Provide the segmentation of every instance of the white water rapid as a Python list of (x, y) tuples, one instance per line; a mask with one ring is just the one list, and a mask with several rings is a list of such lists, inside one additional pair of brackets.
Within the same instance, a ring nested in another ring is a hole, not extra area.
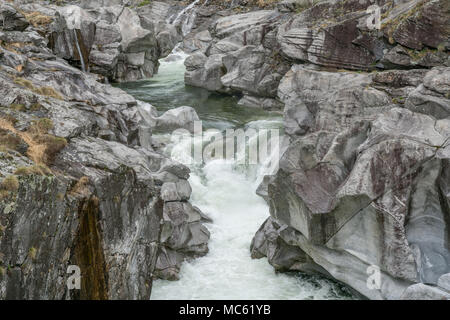
[[(352, 296), (340, 285), (320, 277), (313, 277), (296, 273), (286, 274), (276, 273), (266, 259), (254, 260), (250, 257), (250, 243), (255, 233), (269, 215), (269, 209), (264, 200), (254, 193), (263, 176), (271, 170), (264, 165), (254, 166), (237, 165), (232, 161), (216, 160), (203, 165), (190, 165), (192, 173), (189, 181), (193, 190), (191, 202), (212, 218), (214, 223), (206, 224), (211, 233), (209, 245), (209, 253), (205, 256), (183, 264), (180, 273), (180, 280), (172, 282), (163, 280), (154, 281), (151, 299), (348, 299)], [(229, 97), (212, 95), (200, 89), (185, 87), (183, 80), (185, 55), (181, 52), (175, 52), (169, 57), (161, 61), (159, 72), (154, 78), (122, 86), (139, 99), (155, 104), (160, 110), (185, 105), (191, 105), (208, 126), (222, 130), (228, 127), (278, 128), (283, 124), (280, 114), (263, 113), (259, 110), (239, 107), (234, 103), (229, 107)], [(201, 143), (186, 136), (175, 143), (169, 143), (164, 151), (174, 159), (184, 163), (191, 155), (191, 143)]]

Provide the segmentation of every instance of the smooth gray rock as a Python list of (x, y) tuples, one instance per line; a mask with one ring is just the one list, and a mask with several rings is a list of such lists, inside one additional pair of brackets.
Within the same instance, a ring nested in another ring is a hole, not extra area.
[(29, 24), (25, 17), (20, 13), (13, 7), (3, 2), (0, 5), (0, 29), (7, 31), (22, 31), (27, 28)]
[(212, 91), (222, 91), (223, 86), (221, 78), (224, 74), (224, 66), (222, 61), (223, 55), (213, 55), (207, 58), (201, 51), (195, 53), (186, 59), (185, 63), (187, 71), (185, 74), (185, 83), (192, 86), (205, 88)]
[[(284, 113), (286, 130), (292, 141), (281, 158), (279, 172), (265, 178), (258, 191), (270, 206), (271, 218), (256, 234), (252, 247), (254, 257), (267, 256), (275, 268), (319, 273), (337, 278), (370, 299), (398, 299), (402, 297), (431, 297), (439, 299), (446, 295), (428, 288), (403, 295), (404, 291), (414, 283), (437, 284), (441, 276), (450, 271), (450, 253), (446, 244), (448, 205), (449, 144), (450, 128), (448, 119), (441, 117), (437, 118), (425, 109), (420, 114), (397, 106), (400, 95), (405, 94), (407, 102), (419, 89), (430, 97), (442, 99), (447, 90), (446, 79), (448, 71), (440, 66), (431, 70), (389, 71), (373, 74), (363, 74), (347, 72), (327, 72), (305, 66), (294, 66), (283, 78), (278, 89), (278, 98), (286, 104)], [(367, 269), (373, 266), (379, 267), (381, 283), (378, 289), (372, 291), (367, 284), (369, 275)]]
[(407, 288), (400, 299), (405, 300), (450, 300), (450, 294), (441, 290), (438, 288), (430, 286), (423, 284), (416, 284)]
[(165, 112), (164, 114), (157, 118), (157, 121), (155, 126), (155, 130), (160, 131), (169, 132), (173, 130), (180, 129), (185, 129), (193, 132), (194, 128), (194, 122), (200, 120), (195, 110), (191, 107), (186, 106), (182, 106)]
[[(151, 133), (157, 122), (158, 114), (151, 105), (139, 102), (121, 90), (99, 82), (99, 76), (83, 72), (57, 57), (47, 46), (47, 39), (34, 31), (0, 31), (0, 38), (6, 46), (0, 50), (0, 118), (14, 119), (16, 130), (25, 131), (40, 117), (53, 124), (47, 133), (67, 140), (67, 146), (57, 153), (42, 174), (24, 172), (18, 177), (19, 187), (0, 198), (0, 268), (10, 267), (10, 271), (0, 275), (0, 299), (149, 299), (153, 277), (162, 276), (158, 268), (168, 252), (176, 259), (175, 278), (182, 261), (206, 254), (209, 233), (203, 225), (205, 219), (200, 211), (190, 205), (189, 169), (152, 150)], [(30, 147), (13, 132), (1, 129), (0, 136), (6, 133), (17, 142), (17, 150), (0, 151), (0, 182), (7, 175), (14, 174), (19, 167), (30, 167), (36, 164), (24, 156)], [(83, 275), (82, 290), (69, 292), (66, 286), (68, 265), (78, 265)], [(187, 217), (182, 223), (168, 219), (164, 227), (174, 228), (167, 239), (161, 240), (162, 220), (165, 211), (176, 212), (176, 216)], [(164, 202), (161, 187), (170, 181), (175, 183), (178, 201)], [(183, 125), (196, 118), (191, 110), (185, 110), (185, 116), (178, 124)], [(176, 111), (163, 118), (171, 125), (178, 122)], [(10, 43), (24, 43), (17, 51), (8, 49)], [(118, 40), (117, 33), (113, 32), (112, 42)], [(106, 48), (95, 48), (99, 53)], [(21, 107), (10, 108), (11, 103)]]
[(438, 280), (438, 281), (437, 285), (442, 288), (450, 292), (450, 274), (443, 274)]

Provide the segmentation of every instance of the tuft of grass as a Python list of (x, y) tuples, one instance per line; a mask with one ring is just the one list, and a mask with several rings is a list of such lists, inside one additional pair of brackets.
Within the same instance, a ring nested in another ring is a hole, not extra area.
[(31, 247), (29, 250), (28, 255), (32, 260), (35, 260), (36, 258), (37, 253), (37, 249), (35, 247)]
[(28, 131), (33, 134), (45, 134), (49, 132), (49, 131), (53, 129), (54, 125), (52, 120), (48, 118), (40, 118), (38, 119), (33, 121), (31, 126), (29, 127)]
[(40, 95), (51, 97), (56, 99), (63, 100), (63, 99), (62, 95), (53, 88), (48, 86), (39, 87), (35, 87), (33, 83), (29, 80), (20, 77), (16, 77), (13, 82), (24, 87)]
[(33, 111), (38, 111), (42, 109), (42, 105), (39, 103), (34, 103), (30, 106), (30, 110)]
[(63, 100), (63, 97), (53, 88), (52, 87), (44, 86), (45, 87), (36, 88), (34, 91), (34, 92), (45, 96), (52, 97), (59, 100)]
[(35, 88), (32, 82), (26, 79), (19, 77), (17, 77), (12, 81), (17, 84), (25, 87), (31, 90), (34, 90)]
[(22, 12), (28, 22), (35, 27), (47, 26), (48, 25), (53, 21), (53, 18), (49, 16), (45, 15), (40, 12)]
[(69, 192), (70, 195), (84, 195), (89, 193), (88, 184), (89, 186), (89, 177), (85, 176), (84, 176), (80, 178), (75, 185)]
[(145, 0), (141, 1), (138, 5), (138, 7), (142, 7), (146, 5), (148, 5), (152, 2), (149, 0)]
[(19, 136), (28, 146), (27, 154), (30, 159), (39, 165), (42, 164), (47, 165), (51, 164), (56, 154), (66, 146), (67, 142), (65, 138), (54, 136), (48, 133), (53, 127), (53, 122), (49, 119), (46, 118), (35, 120), (32, 125), (28, 128), (26, 132), (19, 131), (15, 129), (13, 124), (9, 122), (4, 118), (0, 118), (0, 129), (7, 130)]
[(26, 108), (24, 104), (12, 104), (8, 107), (10, 107), (10, 109), (17, 111), (23, 112), (27, 109)]
[(5, 151), (9, 149), (10, 150), (16, 150), (17, 152), (18, 147), (22, 142), (22, 141), (19, 136), (18, 136), (11, 132), (7, 130), (0, 128), (0, 145)]
[(52, 172), (47, 166), (42, 164), (38, 164), (38, 165), (29, 166), (25, 167), (25, 166), (18, 167), (14, 173), (15, 175), (20, 176), (26, 176), (35, 174), (36, 175), (46, 176), (52, 174)]
[(4, 179), (0, 184), (0, 189), (10, 192), (16, 192), (19, 188), (19, 182), (16, 175), (11, 175), (4, 178)]

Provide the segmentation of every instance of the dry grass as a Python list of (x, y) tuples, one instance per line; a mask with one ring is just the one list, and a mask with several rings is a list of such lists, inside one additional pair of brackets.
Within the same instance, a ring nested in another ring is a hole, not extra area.
[(63, 99), (62, 95), (53, 88), (48, 86), (39, 87), (35, 87), (33, 83), (30, 81), (26, 79), (20, 77), (16, 77), (13, 82), (24, 87), (32, 91), (37, 94), (46, 96), (61, 100), (63, 100)]
[(37, 253), (37, 249), (33, 247), (32, 246), (29, 250), (28, 256), (33, 260), (37, 259), (36, 258)]
[(53, 174), (52, 173), (52, 172), (46, 165), (40, 164), (39, 165), (35, 165), (26, 167), (22, 166), (23, 167), (18, 167), (14, 173), (15, 175), (20, 176), (25, 176), (34, 174), (35, 175), (39, 175), (44, 176)]
[(9, 175), (11, 176), (7, 176), (0, 184), (0, 189), (11, 192), (16, 192), (19, 188), (19, 182), (16, 176), (14, 175)]
[(47, 133), (53, 128), (53, 124), (50, 119), (41, 119), (37, 120), (24, 132), (15, 129), (13, 124), (5, 119), (0, 118), (0, 127), (1, 129), (10, 131), (18, 136), (29, 146), (27, 152), (28, 157), (34, 162), (39, 165), (42, 164), (49, 165), (53, 160), (55, 155), (67, 145), (66, 139), (54, 136)]
[(279, 2), (279, 0), (257, 0), (257, 4), (260, 8), (264, 8), (269, 6), (273, 6), (275, 4)]
[(84, 176), (80, 178), (75, 185), (69, 192), (70, 195), (79, 195), (86, 196), (90, 193), (88, 188), (89, 182), (89, 177), (85, 176)]
[(16, 176), (12, 175), (11, 175), (7, 177), (0, 183), (0, 201), (5, 199), (9, 197), (17, 192), (19, 188), (19, 182)]
[(53, 18), (49, 16), (43, 14), (39, 12), (22, 12), (28, 22), (35, 27), (40, 27), (49, 25), (53, 20)]
[(0, 127), (0, 146), (4, 148), (6, 150), (10, 149), (11, 150), (17, 150), (19, 146), (22, 142), (21, 138), (17, 135), (12, 133), (11, 131), (2, 129)]

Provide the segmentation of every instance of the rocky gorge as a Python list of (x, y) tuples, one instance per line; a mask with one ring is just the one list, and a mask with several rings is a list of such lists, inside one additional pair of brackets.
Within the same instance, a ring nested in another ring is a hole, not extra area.
[[(176, 46), (190, 55), (186, 60), (185, 84), (219, 94), (239, 97), (238, 105), (249, 110), (266, 110), (281, 113), (288, 144), (280, 156), (279, 169), (266, 175), (256, 191), (270, 208), (270, 215), (253, 237), (248, 255), (255, 259), (266, 258), (276, 271), (320, 275), (344, 284), (368, 299), (450, 299), (450, 8), (447, 0), (368, 0), (196, 1), (188, 3), (177, 1), (34, 1), (18, 0), (0, 2), (0, 178), (0, 299), (149, 299), (154, 278), (178, 280), (182, 262), (207, 255), (210, 233), (204, 224), (211, 220), (191, 202), (190, 169), (161, 153), (152, 133), (190, 127), (199, 118), (194, 108), (183, 106), (159, 114), (154, 107), (109, 84), (145, 79), (158, 73), (161, 58), (167, 57)], [(78, 265), (83, 273), (81, 291), (67, 292), (67, 266)], [(381, 21), (377, 28), (369, 18), (375, 4)], [(380, 275), (375, 287), (367, 285), (372, 269)]]

